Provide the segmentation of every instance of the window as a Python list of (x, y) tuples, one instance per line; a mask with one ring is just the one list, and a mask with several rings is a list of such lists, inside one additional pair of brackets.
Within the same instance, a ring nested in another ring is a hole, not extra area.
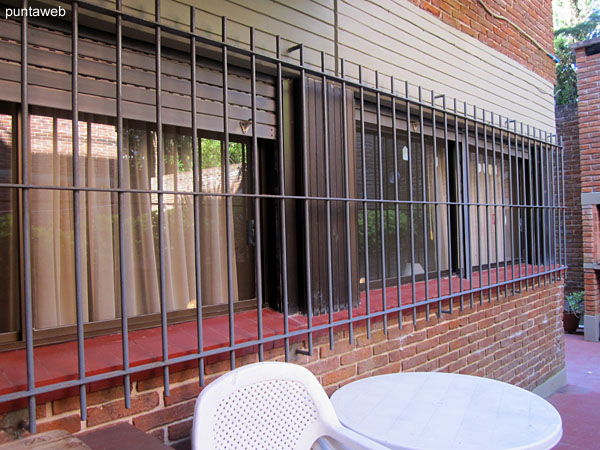
[[(195, 314), (181, 315), (183, 311), (195, 309), (197, 303), (194, 240), (194, 198), (190, 194), (194, 188), (192, 136), (189, 129), (167, 125), (163, 127), (162, 187), (158, 177), (157, 132), (153, 124), (132, 120), (124, 120), (123, 155), (121, 163), (123, 167), (122, 225), (125, 260), (120, 262), (119, 233), (118, 173), (117, 136), (113, 119), (84, 114), (79, 122), (79, 164), (80, 184), (89, 190), (82, 191), (80, 197), (81, 260), (82, 292), (85, 322), (107, 322), (106, 327), (121, 316), (121, 282), (124, 286), (128, 317), (152, 316), (160, 312), (160, 260), (158, 224), (159, 195), (153, 192), (159, 189), (166, 191), (162, 199), (164, 214), (164, 262), (166, 302), (168, 311), (183, 319)], [(71, 120), (62, 111), (33, 108), (30, 117), (30, 183), (41, 188), (30, 190), (30, 214), (32, 293), (35, 330), (41, 330), (72, 326), (76, 323), (73, 190), (73, 159)], [(225, 312), (228, 301), (227, 232), (226, 217), (231, 217), (232, 296), (237, 308), (256, 308), (255, 237), (255, 214), (252, 199), (241, 195), (253, 192), (253, 173), (248, 141), (229, 141), (229, 164), (225, 165), (223, 141), (214, 133), (207, 133), (206, 137), (200, 136), (198, 152), (200, 191), (208, 195), (199, 196), (198, 209), (202, 283), (202, 304), (208, 316)], [(8, 270), (3, 272), (4, 300), (8, 313), (3, 315), (0, 332), (20, 331), (19, 208), (15, 189), (0, 189), (1, 258)], [(1, 162), (2, 182), (18, 182), (18, 172), (15, 168), (17, 153), (13, 147), (16, 119), (14, 114), (0, 114), (0, 137), (4, 158)], [(226, 196), (210, 194), (232, 193), (228, 215)], [(146, 319), (139, 325), (157, 323), (156, 320)]]
[[(19, 246), (19, 218), (17, 212), (18, 197), (15, 189), (6, 189), (0, 189), (0, 263), (3, 268), (0, 274), (0, 302), (3, 306), (3, 312), (0, 316), (0, 333), (9, 333), (19, 331), (21, 318), (20, 309)], [(17, 171), (16, 154), (16, 135), (14, 131), (14, 109), (8, 105), (0, 104), (0, 183), (15, 183)]]
[[(410, 282), (413, 273), (418, 280), (423, 279), (425, 271), (434, 274), (438, 269), (447, 275), (449, 269), (448, 208), (440, 204), (415, 204), (386, 202), (381, 209), (377, 202), (369, 202), (365, 220), (364, 210), (358, 214), (359, 237), (358, 241), (361, 281), (365, 283), (368, 264), (370, 285), (380, 287), (384, 269), (388, 284), (395, 284), (398, 274), (404, 282)], [(379, 150), (376, 131), (367, 128), (365, 134), (365, 150), (363, 155), (360, 129), (357, 138), (357, 166), (356, 171), (358, 198), (422, 202), (448, 202), (447, 188), (446, 154), (444, 140), (437, 138), (435, 149), (431, 135), (424, 137), (425, 148), (421, 147), (421, 135), (412, 132), (410, 146), (406, 132), (398, 132), (396, 139), (396, 157), (394, 158), (394, 137), (389, 131), (382, 134), (382, 154), (380, 167)], [(439, 241), (440, 251), (438, 255), (435, 241)], [(382, 250), (385, 246), (385, 260), (382, 262)], [(368, 262), (364, 252), (368, 246)], [(427, 251), (427, 265), (424, 259)], [(450, 142), (452, 150), (455, 142)], [(369, 237), (365, 243), (365, 234)], [(414, 250), (414, 262), (412, 256)]]
[[(546, 162), (539, 160), (548, 150), (508, 132), (500, 132), (490, 125), (455, 119), (450, 122), (436, 111), (434, 131), (433, 111), (425, 107), (424, 118), (419, 119), (413, 108), (410, 123), (410, 143), (406, 122), (406, 110), (397, 106), (397, 123), (395, 140), (392, 132), (390, 107), (383, 108), (380, 117), (381, 146), (378, 140), (377, 117), (372, 114), (376, 107), (372, 101), (364, 104), (364, 126), (358, 110), (356, 114), (356, 163), (355, 182), (360, 206), (356, 216), (358, 227), (357, 247), (361, 290), (373, 289), (427, 279), (432, 280), (441, 277), (457, 276), (469, 283), (488, 283), (504, 281), (533, 273), (556, 260), (557, 245), (548, 234), (547, 224), (555, 223), (552, 212), (535, 210), (530, 206), (548, 204), (552, 195), (552, 179), (547, 162), (556, 155), (545, 156)], [(434, 298), (444, 290), (443, 286), (434, 289), (429, 297)]]

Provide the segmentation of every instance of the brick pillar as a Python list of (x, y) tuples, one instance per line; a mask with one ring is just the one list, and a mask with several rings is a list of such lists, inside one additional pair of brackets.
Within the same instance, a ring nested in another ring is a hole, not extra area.
[(583, 246), (583, 258), (586, 308), (584, 322), (586, 340), (598, 342), (600, 338), (600, 217), (599, 209), (600, 205), (600, 39), (593, 39), (573, 45), (576, 55), (576, 59), (578, 70), (579, 116), (579, 130), (581, 181), (582, 224)]
[(576, 292), (584, 290), (583, 255), (582, 222), (580, 157), (579, 138), (578, 103), (556, 106), (555, 111), (557, 134), (562, 137), (564, 149), (565, 203), (567, 208), (565, 214), (566, 238), (566, 256), (568, 268), (565, 283), (565, 294)]

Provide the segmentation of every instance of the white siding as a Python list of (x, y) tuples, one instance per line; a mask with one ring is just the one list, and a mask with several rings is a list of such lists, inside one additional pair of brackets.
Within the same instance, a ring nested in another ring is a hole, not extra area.
[(340, 56), (379, 70), (415, 85), (419, 85), (484, 109), (554, 132), (554, 105), (552, 84), (518, 63), (471, 37), (445, 24), (425, 11), (406, 1), (398, 0), (346, 0), (339, 3)]
[[(450, 26), (406, 0), (305, 0), (289, 1), (259, 0), (163, 0), (163, 15), (167, 22), (189, 24), (186, 5), (193, 4), (198, 9), (197, 22), (200, 33), (220, 40), (221, 27), (220, 16), (228, 16), (228, 34), (231, 42), (245, 47), (249, 43), (248, 27), (255, 26), (258, 50), (272, 55), (275, 48), (275, 36), (280, 34), (285, 49), (295, 43), (305, 43), (307, 64), (320, 65), (320, 52), (325, 51), (328, 68), (334, 71), (334, 54), (348, 61), (346, 68), (349, 76), (357, 77), (357, 64), (365, 67), (365, 80), (371, 84), (374, 80), (374, 70), (379, 70), (381, 86), (389, 86), (389, 76), (394, 76), (400, 93), (404, 91), (403, 82), (409, 81), (411, 97), (417, 95), (416, 85), (425, 88), (425, 97), (429, 100), (430, 90), (446, 95), (451, 105), (454, 98), (458, 99), (460, 112), (465, 101), (470, 105), (468, 111), (472, 112), (473, 105), (548, 132), (555, 133), (553, 87), (551, 83), (508, 57)], [(133, 1), (129, 5), (129, 12), (133, 11), (137, 14), (153, 13), (153, 2)], [(335, 2), (337, 2), (338, 13), (336, 42)], [(297, 53), (290, 56), (297, 59)]]

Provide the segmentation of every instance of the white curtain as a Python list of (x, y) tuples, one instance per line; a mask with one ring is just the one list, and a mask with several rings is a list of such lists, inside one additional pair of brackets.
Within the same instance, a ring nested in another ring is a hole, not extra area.
[[(225, 304), (228, 299), (225, 197), (203, 197), (200, 203), (200, 224), (194, 224), (193, 196), (164, 194), (164, 261), (166, 304), (169, 311), (196, 307), (194, 226), (198, 226), (200, 232), (202, 287), (203, 305)], [(32, 277), (32, 287), (36, 329), (76, 324), (73, 200), (73, 191), (45, 190), (30, 190)], [(85, 321), (100, 321), (118, 318), (121, 314), (117, 193), (88, 191), (80, 193), (82, 300)], [(123, 204), (124, 258), (122, 275), (125, 283), (128, 317), (160, 312), (158, 233), (158, 194), (125, 193)], [(31, 115), (31, 142), (30, 181), (35, 184), (49, 186), (73, 186), (71, 121), (45, 115)], [(117, 162), (116, 131), (114, 125), (95, 123), (91, 120), (79, 122), (79, 167), (82, 185), (95, 188), (113, 188), (117, 186)], [(126, 121), (123, 140), (123, 187), (144, 190), (157, 189), (156, 133), (149, 124)], [(193, 187), (193, 160), (191, 136), (165, 126), (163, 143), (164, 155), (163, 189), (170, 191), (191, 191)], [(215, 167), (217, 182), (202, 182), (203, 191), (216, 192), (222, 189), (222, 167)], [(233, 297), (238, 300), (235, 248), (232, 244)], [(232, 243), (236, 240), (232, 230)]]

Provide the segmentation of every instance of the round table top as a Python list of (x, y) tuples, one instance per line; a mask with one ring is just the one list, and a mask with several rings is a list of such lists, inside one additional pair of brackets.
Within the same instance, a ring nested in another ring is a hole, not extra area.
[(448, 449), (498, 450), (503, 449), (536, 450), (549, 449), (558, 443), (562, 435), (562, 423), (560, 415), (552, 405), (537, 395), (509, 384), (485, 378), (465, 375), (431, 372), (418, 372), (386, 375), (367, 378), (348, 384), (334, 393), (331, 399), (338, 417), (343, 425), (390, 448), (423, 450)]

